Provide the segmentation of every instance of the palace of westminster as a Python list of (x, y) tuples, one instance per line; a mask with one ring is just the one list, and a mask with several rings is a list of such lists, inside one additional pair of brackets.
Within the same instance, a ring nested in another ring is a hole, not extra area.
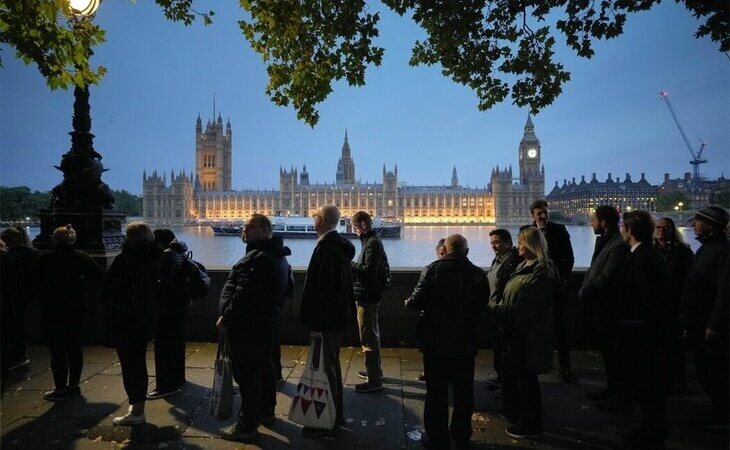
[(217, 119), (208, 122), (204, 131), (200, 115), (196, 120), (195, 173), (171, 173), (168, 181), (166, 174), (159, 175), (155, 170), (151, 175), (143, 174), (143, 217), (149, 223), (172, 226), (204, 222), (242, 222), (252, 214), (309, 216), (325, 203), (337, 205), (344, 216), (350, 216), (359, 210), (364, 210), (375, 216), (395, 218), (406, 224), (521, 224), (530, 222), (529, 206), (531, 202), (545, 195), (545, 179), (544, 168), (541, 164), (541, 147), (529, 116), (524, 127), (524, 134), (518, 148), (518, 175), (513, 177), (512, 167), (493, 168), (488, 188), (472, 188), (461, 186), (454, 166), (450, 184), (442, 186), (399, 186), (397, 164), (392, 171), (383, 166), (381, 183), (360, 183), (355, 177), (355, 166), (346, 131), (334, 183), (311, 183), (305, 165), (301, 171), (279, 169), (279, 190), (231, 190), (232, 166), (232, 131), (230, 121), (224, 126), (220, 113)]

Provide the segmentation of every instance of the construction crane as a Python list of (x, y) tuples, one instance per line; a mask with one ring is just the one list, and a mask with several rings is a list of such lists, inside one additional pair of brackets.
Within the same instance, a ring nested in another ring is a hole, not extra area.
[(660, 98), (664, 100), (671, 114), (692, 157), (690, 163), (692, 166), (692, 183), (697, 185), (701, 182), (700, 173), (700, 165), (709, 162), (705, 159), (703, 159), (703, 154), (706, 144), (707, 143), (700, 138), (700, 148), (696, 151), (693, 149), (685, 132), (669, 99), (669, 93), (663, 90), (660, 94)]

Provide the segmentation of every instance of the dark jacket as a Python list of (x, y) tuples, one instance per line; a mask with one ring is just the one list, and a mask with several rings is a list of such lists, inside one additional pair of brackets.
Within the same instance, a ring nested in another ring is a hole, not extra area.
[[(563, 281), (567, 281), (570, 277), (574, 263), (574, 256), (569, 233), (564, 225), (548, 221), (544, 231), (544, 235), (548, 244), (548, 254), (555, 265)], [(530, 226), (537, 227), (534, 221), (532, 225), (521, 226), (520, 231)]]
[(494, 291), (490, 293), (490, 297), (494, 298), (499, 302), (502, 298), (504, 289), (509, 279), (516, 268), (523, 259), (519, 256), (517, 248), (511, 247), (508, 251), (508, 253), (499, 268), (496, 275), (496, 281)]
[(590, 267), (585, 276), (578, 295), (584, 307), (585, 318), (589, 329), (599, 336), (604, 336), (611, 331), (615, 331), (615, 327), (618, 323), (618, 309), (616, 299), (618, 293), (620, 272), (629, 250), (618, 229), (599, 237), (596, 241), (596, 248), (601, 249), (594, 253)]
[(710, 328), (717, 331), (727, 333), (728, 325), (727, 306), (716, 302), (720, 283), (727, 283), (720, 270), (728, 256), (728, 239), (723, 235), (714, 235), (708, 238), (700, 240), (703, 244), (697, 251), (692, 264), (689, 270), (682, 298), (682, 314), (681, 321), (683, 326), (688, 332), (688, 339), (704, 338), (705, 329)]
[(105, 270), (87, 254), (68, 246), (57, 246), (50, 252), (40, 255), (28, 270), (34, 276), (38, 286), (38, 300), (43, 310), (44, 320), (51, 322), (66, 322), (71, 319), (80, 317), (86, 310), (84, 287), (86, 282), (100, 280), (103, 276)]
[[(5, 349), (10, 342), (13, 323), (13, 310), (18, 300), (18, 275), (17, 264), (14, 257), (8, 252), (0, 251), (0, 345)], [(6, 369), (3, 368), (4, 374)]]
[(656, 244), (655, 245), (665, 265), (666, 277), (666, 283), (665, 290), (673, 316), (678, 316), (681, 308), (681, 300), (689, 269), (692, 263), (693, 255), (692, 251), (689, 246), (678, 242), (672, 242), (663, 248)]
[(23, 246), (17, 246), (9, 249), (9, 253), (14, 256), (17, 266), (19, 281), (19, 301), (22, 302), (21, 308), (31, 303), (37, 297), (37, 286), (33, 279), (33, 275), (29, 272), (31, 267), (41, 253), (32, 248)]
[(667, 331), (670, 320), (671, 310), (666, 300), (665, 288), (666, 284), (666, 272), (661, 257), (651, 242), (642, 242), (633, 252), (629, 251), (620, 273), (618, 302), (619, 310), (619, 319), (622, 326), (641, 326), (648, 330)]
[(553, 335), (554, 331), (553, 324), (554, 319), (553, 304), (556, 289), (560, 286), (559, 274), (550, 261), (546, 264), (537, 263), (529, 264), (522, 262), (513, 273), (506, 286), (501, 303), (489, 302), (489, 308), (500, 327), (508, 364), (533, 373), (548, 373), (552, 367)]
[(284, 245), (281, 236), (248, 244), (246, 253), (232, 268), (222, 290), (219, 302), (219, 313), (223, 317), (222, 322), (228, 329), (227, 333), (230, 340), (238, 340), (238, 344), (248, 344), (255, 345), (262, 337), (267, 343), (273, 333), (287, 290), (291, 287), (290, 270), (286, 256), (291, 255), (291, 250)]
[(153, 242), (143, 242), (134, 246), (125, 243), (120, 254), (115, 257), (107, 272), (102, 289), (102, 298), (105, 304), (106, 344), (112, 346), (120, 346), (130, 339), (135, 338), (140, 338), (148, 340), (153, 336), (156, 311), (156, 297), (155, 292), (158, 274), (158, 260), (160, 253)]
[(366, 303), (377, 303), (382, 299), (384, 287), (381, 278), (381, 274), (384, 269), (384, 265), (387, 259), (382, 242), (375, 231), (373, 229), (360, 237), (362, 247), (357, 260), (351, 263), (353, 272), (354, 294), (356, 301)]
[(190, 304), (190, 299), (185, 291), (184, 278), (182, 271), (183, 263), (186, 258), (186, 254), (188, 250), (187, 246), (184, 242), (174, 241), (161, 253), (159, 264), (159, 282), (157, 286), (157, 305), (158, 311), (157, 313), (158, 323), (165, 323), (171, 315), (178, 317), (184, 314), (186, 309)]
[(406, 301), (406, 306), (423, 314), (419, 319), (419, 333), (420, 349), (423, 353), (439, 357), (462, 358), (474, 357), (478, 350), (477, 343), (477, 329), (481, 313), (485, 311), (489, 296), (489, 286), (484, 271), (470, 262), (467, 257), (454, 254), (447, 255), (431, 263), (422, 272), (419, 280), (411, 295)]
[(335, 231), (330, 231), (318, 241), (309, 263), (303, 290), (300, 317), (302, 324), (314, 331), (324, 331), (345, 330), (355, 323), (356, 318), (351, 261), (355, 254), (355, 249), (352, 243), (342, 237)]

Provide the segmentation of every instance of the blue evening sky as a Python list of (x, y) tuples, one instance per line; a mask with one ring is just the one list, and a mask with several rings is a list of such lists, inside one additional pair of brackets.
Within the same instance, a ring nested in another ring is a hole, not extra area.
[[(486, 112), (478, 112), (474, 93), (442, 76), (438, 67), (409, 67), (407, 63), (413, 42), (424, 35), (409, 19), (397, 16), (378, 3), (371, 10), (383, 10), (378, 43), (387, 50), (381, 67), (367, 70), (366, 87), (354, 88), (338, 82), (329, 98), (319, 106), (321, 122), (313, 129), (297, 119), (294, 109), (274, 106), (263, 93), (267, 80), (264, 63), (248, 46), (236, 23), (243, 13), (234, 2), (196, 2), (199, 10), (216, 9), (213, 26), (198, 24), (188, 27), (165, 20), (159, 8), (151, 2), (103, 1), (95, 20), (107, 30), (107, 42), (96, 49), (93, 62), (107, 67), (108, 75), (91, 91), (94, 143), (108, 169), (103, 179), (112, 187), (141, 193), (142, 170), (194, 170), (194, 125), (199, 112), (205, 122), (213, 113), (213, 93), (224, 120), (230, 118), (233, 129), (233, 188), (278, 188), (278, 166), (307, 165), (312, 182), (333, 182), (344, 133), (347, 127), (358, 179), (379, 182), (384, 162), (390, 170), (397, 163), (401, 183), (448, 185), (453, 164), (463, 185), (482, 186), (488, 184), (492, 166), (517, 165), (517, 150), (528, 112), (506, 102)], [(556, 181), (598, 171), (599, 178), (631, 172), (635, 180), (644, 171), (651, 183), (660, 183), (665, 171), (675, 177), (690, 169), (689, 154), (664, 103), (660, 101), (658, 92), (666, 88), (694, 146), (700, 137), (707, 140), (705, 176), (730, 175), (730, 94), (730, 60), (708, 39), (694, 39), (697, 22), (683, 6), (667, 1), (647, 13), (630, 16), (622, 37), (595, 45), (596, 55), (590, 60), (578, 58), (561, 44), (557, 54), (573, 76), (556, 102), (533, 119), (542, 145), (548, 192)], [(60, 173), (52, 167), (69, 147), (73, 91), (50, 91), (34, 66), (25, 66), (8, 47), (1, 47), (5, 68), (0, 69), (0, 184), (46, 190), (60, 181)]]

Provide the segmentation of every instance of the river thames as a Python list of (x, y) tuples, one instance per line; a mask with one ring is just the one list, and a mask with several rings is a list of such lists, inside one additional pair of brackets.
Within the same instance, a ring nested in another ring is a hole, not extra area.
[[(401, 239), (387, 239), (383, 241), (392, 268), (405, 267), (423, 267), (435, 259), (435, 244), (440, 238), (456, 233), (464, 235), (468, 240), (470, 249), (469, 254), (471, 261), (482, 267), (487, 267), (491, 264), (494, 254), (489, 244), (489, 233), (496, 226), (404, 226)], [(246, 246), (239, 238), (231, 236), (214, 236), (211, 228), (206, 226), (191, 226), (173, 229), (179, 239), (185, 242), (194, 253), (194, 258), (209, 268), (228, 269), (243, 255)], [(589, 266), (594, 246), (595, 236), (590, 226), (567, 226), (574, 250), (576, 268)], [(292, 266), (306, 268), (316, 242), (314, 239), (288, 239), (284, 242), (292, 251), (289, 261)], [(695, 252), (700, 244), (695, 238), (691, 228), (681, 228), (682, 234)], [(515, 241), (518, 227), (507, 227), (512, 234)], [(360, 245), (356, 238), (351, 240), (359, 253)]]

